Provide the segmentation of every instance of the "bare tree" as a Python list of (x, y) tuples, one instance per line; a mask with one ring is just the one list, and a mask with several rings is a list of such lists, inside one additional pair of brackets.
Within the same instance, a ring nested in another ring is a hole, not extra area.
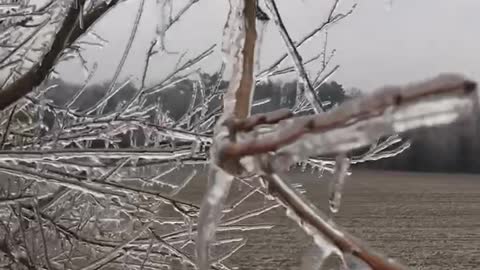
[[(187, 60), (181, 52), (177, 63), (165, 77), (152, 83), (147, 77), (154, 56), (171, 54), (165, 36), (200, 1), (191, 0), (179, 5), (170, 0), (156, 1), (160, 19), (148, 50), (144, 52), (145, 62), (138, 89), (128, 93), (129, 80), (119, 81), (135, 39), (147, 1), (139, 0), (132, 29), (113, 77), (99, 99), (89, 103), (83, 102), (96, 67), (84, 64), (88, 74), (83, 85), (64, 102), (52, 100), (61, 90), (49, 82), (58, 64), (73, 57), (83, 60), (81, 36), (92, 31), (93, 25), (122, 1), (41, 1), (10, 1), (1, 1), (1, 8), (10, 10), (0, 14), (0, 75), (3, 80), (0, 95), (0, 123), (3, 127), (0, 145), (0, 170), (2, 174), (0, 207), (1, 267), (28, 269), (44, 268), (51, 269), (155, 269), (182, 266), (197, 269), (230, 269), (224, 261), (246, 244), (242, 231), (270, 229), (273, 225), (243, 223), (251, 218), (280, 207), (310, 235), (326, 256), (337, 254), (347, 268), (357, 269), (355, 265), (367, 265), (372, 269), (404, 269), (400, 265), (372, 251), (327, 218), (290, 184), (279, 176), (280, 171), (300, 163), (335, 174), (331, 189), (330, 210), (335, 212), (339, 210), (343, 185), (351, 164), (391, 157), (404, 151), (410, 145), (396, 134), (415, 128), (447, 124), (468, 115), (477, 104), (476, 84), (458, 75), (445, 74), (426, 82), (400, 87), (389, 87), (349, 102), (327, 112), (318, 92), (320, 87), (339, 67), (329, 65), (335, 51), (328, 52), (326, 44), (319, 56), (303, 61), (298, 48), (353, 12), (355, 5), (345, 13), (337, 11), (341, 1), (334, 0), (325, 20), (301, 40), (293, 41), (274, 0), (230, 0), (230, 9), (224, 31), (224, 62), (214, 76), (206, 76), (198, 66), (214, 53), (216, 46), (212, 45)], [(293, 108), (251, 116), (251, 108), (264, 103), (253, 99), (255, 85), (263, 80), (292, 72), (300, 79)], [(257, 32), (257, 23), (276, 25), (287, 52), (262, 71), (255, 67), (261, 34)], [(173, 116), (165, 108), (162, 93), (187, 82), (191, 87), (189, 104), (182, 116)], [(208, 166), (208, 188), (200, 207), (188, 190), (198, 182), (202, 163)], [(360, 156), (349, 156), (350, 151), (370, 145), (370, 149)], [(244, 203), (259, 195), (268, 201), (254, 206)], [(321, 67), (314, 77), (306, 70), (309, 63), (316, 63)], [(229, 194), (233, 185), (244, 188), (239, 194)], [(103, 37), (94, 35), (100, 45)], [(293, 65), (281, 66), (290, 59)]]

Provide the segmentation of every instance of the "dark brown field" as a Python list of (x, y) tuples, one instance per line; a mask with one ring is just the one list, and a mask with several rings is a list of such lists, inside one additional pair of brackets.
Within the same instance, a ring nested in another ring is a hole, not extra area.
[[(355, 171), (348, 180), (341, 209), (335, 220), (350, 232), (365, 241), (372, 247), (404, 263), (412, 269), (480, 269), (480, 176), (468, 175), (458, 175)], [(242, 269), (299, 269), (302, 258), (311, 246), (311, 239), (300, 230), (279, 209), (255, 220), (254, 222), (275, 223), (274, 229), (267, 231), (248, 232), (249, 243), (229, 261)], [(326, 178), (319, 179), (309, 174), (293, 173), (290, 179), (304, 184), (307, 196), (323, 209), (327, 206), (326, 187)]]

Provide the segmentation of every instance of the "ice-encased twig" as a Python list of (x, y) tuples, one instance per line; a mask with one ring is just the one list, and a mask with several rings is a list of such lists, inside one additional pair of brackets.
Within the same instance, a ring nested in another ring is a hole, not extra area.
[(290, 55), (295, 65), (300, 80), (306, 89), (305, 96), (316, 113), (320, 113), (326, 111), (322, 104), (322, 102), (316, 94), (312, 83), (305, 69), (304, 64), (295, 44), (287, 31), (277, 7), (274, 0), (265, 0), (274, 20), (274, 21), (278, 28)]
[(120, 74), (125, 64), (138, 31), (139, 24), (144, 10), (145, 0), (141, 0), (139, 5), (129, 38), (126, 45), (119, 63), (116, 68), (115, 73), (113, 77), (110, 82), (108, 89), (106, 90), (106, 94), (104, 98), (100, 99), (95, 105), (84, 112), (86, 114), (90, 114), (96, 110), (100, 107), (100, 111), (103, 111), (106, 101), (108, 101), (110, 93), (115, 91), (115, 87), (118, 80)]
[(337, 157), (335, 164), (335, 169), (334, 173), (333, 178), (330, 185), (329, 204), (329, 208), (331, 213), (337, 213), (340, 207), (343, 190), (345, 179), (347, 175), (350, 164), (350, 159), (346, 158), (344, 154), (342, 154)]
[(29, 161), (42, 160), (59, 160), (79, 158), (88, 158), (92, 157), (101, 158), (141, 158), (149, 160), (173, 160), (192, 155), (190, 150), (171, 151), (159, 149), (150, 149), (144, 148), (146, 149), (50, 149), (37, 150), (11, 151), (0, 151), (0, 161), (17, 160)]
[(0, 95), (0, 110), (10, 107), (14, 103), (26, 95), (31, 92), (45, 80), (56, 63), (58, 58), (66, 47), (70, 46), (84, 33), (86, 29), (117, 4), (119, 0), (113, 0), (98, 6), (85, 15), (85, 25), (84, 29), (78, 28), (75, 22), (79, 14), (80, 9), (75, 9), (72, 3), (70, 4), (64, 17), (64, 19), (49, 47), (40, 62), (34, 65), (23, 75), (12, 83), (3, 88)]
[[(322, 22), (315, 28), (301, 39), (293, 43), (296, 45), (297, 49), (298, 48), (305, 44), (309, 41), (313, 39), (316, 35), (320, 33), (324, 30), (329, 26), (338, 22), (352, 14), (357, 5), (355, 3), (352, 8), (345, 13), (340, 13), (334, 14), (336, 10), (338, 0), (334, 0), (334, 4), (333, 4), (328, 18)], [(274, 63), (264, 70), (259, 73), (257, 77), (264, 77), (268, 73), (272, 72), (278, 68), (281, 64), (289, 55), (288, 53), (285, 53), (277, 59)]]

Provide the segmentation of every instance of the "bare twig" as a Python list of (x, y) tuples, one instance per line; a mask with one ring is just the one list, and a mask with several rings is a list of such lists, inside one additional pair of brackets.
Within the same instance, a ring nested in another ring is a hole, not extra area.
[(296, 46), (290, 36), (284, 24), (275, 2), (274, 0), (265, 0), (275, 22), (279, 29), (281, 35), (288, 49), (288, 51), (294, 63), (297, 70), (299, 76), (303, 84), (306, 88), (305, 96), (310, 103), (316, 114), (326, 111), (322, 104), (322, 102), (316, 94), (314, 87), (307, 73), (303, 64), (302, 58), (299, 53)]
[[(353, 5), (349, 11), (345, 13), (334, 14), (335, 10), (338, 5), (339, 0), (334, 0), (334, 3), (331, 8), (329, 17), (318, 26), (300, 40), (294, 43), (298, 49), (300, 47), (306, 43), (318, 34), (325, 30), (328, 26), (338, 22), (352, 14), (357, 5)], [(269, 72), (279, 66), (290, 54), (286, 53), (281, 56), (271, 65), (263, 71), (259, 73), (258, 77), (263, 77), (264, 73)]]

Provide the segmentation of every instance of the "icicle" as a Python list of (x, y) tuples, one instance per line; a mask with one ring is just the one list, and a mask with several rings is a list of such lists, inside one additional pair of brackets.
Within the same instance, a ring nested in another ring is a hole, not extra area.
[(301, 162), (301, 171), (304, 172), (307, 170), (307, 164), (308, 166), (307, 162)]
[(49, 131), (49, 127), (46, 125), (45, 120), (48, 117), (44, 114), (46, 114), (48, 110), (47, 104), (47, 102), (45, 99), (41, 99), (37, 111), (38, 122), (38, 126), (37, 135), (41, 142), (41, 140), (42, 136)]
[(197, 264), (200, 270), (209, 270), (209, 246), (214, 237), (217, 226), (220, 220), (222, 208), (234, 177), (231, 175), (218, 168), (210, 168), (209, 177), (209, 186), (201, 206), (198, 221), (198, 231), (196, 244)]
[(206, 113), (207, 115), (208, 109), (208, 103), (204, 103), (202, 106), (201, 110), (201, 114), (200, 112), (202, 118), (205, 117)]
[(200, 148), (199, 150), (200, 146), (200, 142), (198, 141), (193, 141), (191, 145), (191, 155), (194, 156), (198, 151), (199, 153)]
[(188, 240), (186, 241), (190, 241), (192, 240), (193, 232), (193, 224), (194, 226), (192, 218), (191, 218), (187, 216), (186, 215), (186, 220), (185, 224), (186, 223), (188, 227)]
[(321, 177), (322, 179), (324, 175), (325, 167), (322, 165), (318, 167), (318, 173), (317, 177), (320, 179)]
[(350, 164), (350, 159), (346, 158), (344, 154), (337, 156), (335, 166), (335, 170), (333, 178), (330, 187), (329, 204), (329, 208), (332, 213), (336, 213), (339, 211), (345, 178), (346, 178)]
[(224, 115), (232, 115), (235, 107), (236, 99), (236, 91), (240, 84), (243, 67), (242, 61), (243, 57), (242, 50), (243, 52), (243, 44), (245, 37), (245, 31), (243, 11), (244, 9), (244, 2), (237, 0), (230, 0), (230, 10), (226, 25), (225, 24), (222, 40), (222, 52), (224, 56), (224, 63), (234, 63), (228, 67), (227, 75), (229, 73), (233, 74), (226, 92), (223, 96), (224, 108)]
[(79, 0), (76, 0), (77, 4), (77, 6), (79, 9), (79, 25), (80, 29), (84, 29), (84, 5), (80, 3), (79, 4)]
[(157, 28), (156, 26), (157, 43), (159, 47), (162, 52), (165, 48), (165, 34), (167, 25), (169, 22), (169, 18), (168, 14), (167, 9), (168, 8), (172, 9), (172, 1), (170, 0), (157, 0), (157, 4), (158, 12), (159, 13), (155, 15), (158, 17)]
[(135, 146), (135, 140), (134, 131), (130, 131), (129, 134), (129, 146), (131, 146), (131, 147)]
[(260, 71), (261, 69), (261, 62), (260, 64), (261, 53), (263, 42), (263, 41), (267, 27), (267, 25), (268, 21), (258, 20), (257, 21), (258, 26), (257, 30), (258, 34), (256, 46), (255, 66), (256, 72)]

